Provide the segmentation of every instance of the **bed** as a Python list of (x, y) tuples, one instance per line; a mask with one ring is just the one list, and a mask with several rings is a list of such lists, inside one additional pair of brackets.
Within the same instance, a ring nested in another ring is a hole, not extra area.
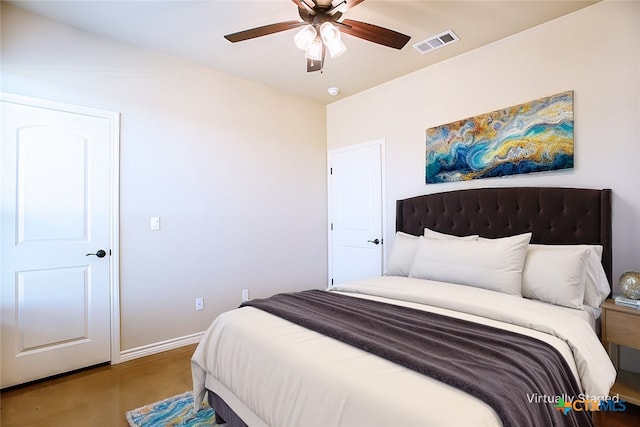
[[(612, 270), (611, 219), (611, 190), (521, 187), (474, 189), (437, 193), (396, 201), (396, 232), (385, 276), (255, 301), (219, 316), (204, 335), (192, 358), (195, 408), (206, 398), (216, 412), (217, 422), (233, 426), (324, 426), (591, 425), (589, 408), (606, 399), (617, 374), (598, 338), (599, 305), (610, 293)], [(581, 400), (581, 405), (565, 406), (571, 400)]]

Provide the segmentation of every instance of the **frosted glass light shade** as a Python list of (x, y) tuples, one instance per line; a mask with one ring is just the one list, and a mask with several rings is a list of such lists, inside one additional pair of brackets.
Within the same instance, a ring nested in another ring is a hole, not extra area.
[(323, 42), (328, 45), (336, 40), (340, 40), (341, 36), (340, 32), (334, 25), (329, 22), (324, 22), (320, 27), (320, 32)]
[(341, 33), (332, 23), (328, 22), (324, 22), (320, 27), (320, 33), (323, 41), (328, 50), (331, 57), (334, 58), (344, 53), (347, 49), (345, 45), (341, 40)]
[(306, 51), (310, 46), (316, 37), (317, 33), (316, 29), (311, 25), (303, 26), (300, 31), (298, 31), (294, 37), (294, 42), (299, 49)]
[(344, 43), (339, 39), (338, 39), (329, 43), (325, 43), (331, 57), (334, 58), (339, 56), (344, 53), (347, 49)]
[(312, 42), (306, 52), (305, 56), (310, 59), (320, 61), (322, 58), (322, 49), (323, 45), (320, 37), (316, 37)]

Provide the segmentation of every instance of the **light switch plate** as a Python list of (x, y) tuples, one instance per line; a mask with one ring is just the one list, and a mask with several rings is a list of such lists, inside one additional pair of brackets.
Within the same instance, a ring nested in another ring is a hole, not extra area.
[(150, 229), (154, 231), (156, 231), (160, 229), (160, 217), (151, 217), (150, 220)]

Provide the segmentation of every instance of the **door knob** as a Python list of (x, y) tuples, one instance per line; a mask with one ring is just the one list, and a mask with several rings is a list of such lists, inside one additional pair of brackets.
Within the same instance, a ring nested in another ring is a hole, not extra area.
[(94, 255), (98, 257), (98, 258), (102, 258), (106, 256), (106, 252), (104, 250), (100, 249), (95, 253), (88, 253), (84, 256)]
[(377, 237), (375, 240), (368, 240), (368, 242), (373, 243), (376, 245), (377, 245), (381, 242), (380, 241)]

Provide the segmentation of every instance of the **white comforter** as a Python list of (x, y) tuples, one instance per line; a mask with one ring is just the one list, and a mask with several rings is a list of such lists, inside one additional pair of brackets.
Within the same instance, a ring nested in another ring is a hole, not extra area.
[[(470, 395), (410, 370), (252, 307), (226, 312), (216, 319), (205, 334), (192, 359), (192, 366), (196, 407), (204, 399), (206, 387), (221, 396), (233, 410), (251, 426), (389, 426), (460, 425), (489, 426), (502, 425), (492, 408)], [(544, 340), (558, 349), (567, 361), (583, 390), (590, 397), (606, 397), (615, 379), (616, 371), (590, 325), (579, 313), (513, 296), (471, 287), (402, 277), (382, 277), (333, 287), (331, 291), (413, 307), (511, 330)], [(533, 390), (522, 390), (523, 394), (533, 395)]]

